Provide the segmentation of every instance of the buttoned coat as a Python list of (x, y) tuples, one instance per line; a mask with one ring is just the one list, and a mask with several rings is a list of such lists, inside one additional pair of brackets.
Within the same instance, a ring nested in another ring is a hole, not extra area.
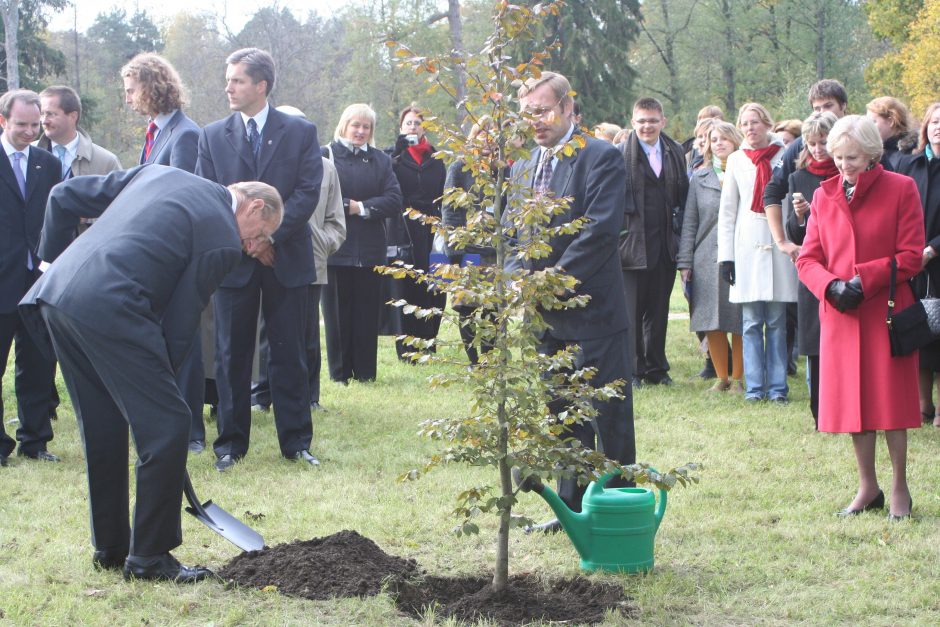
[[(255, 165), (241, 113), (236, 112), (205, 127), (200, 134), (196, 174), (224, 185), (245, 181), (260, 181), (276, 187), (284, 203), (284, 220), (273, 236), (275, 253), (274, 274), (283, 287), (292, 288), (308, 285), (316, 281), (316, 275), (309, 220), (317, 205), (323, 169), (315, 125), (304, 119), (270, 108), (262, 132), (259, 162)], [(245, 254), (240, 264), (224, 281), (222, 287), (231, 288), (245, 287), (259, 261)]]
[[(753, 212), (751, 208), (757, 169), (743, 150), (750, 148), (745, 142), (740, 149), (728, 157), (721, 197), (718, 222), (718, 262), (729, 261), (735, 262), (736, 283), (729, 289), (729, 298), (732, 303), (744, 303), (760, 301), (775, 302), (797, 302), (797, 274), (789, 256), (778, 250), (774, 242), (764, 213)], [(784, 150), (781, 142), (775, 139), (774, 143), (781, 147), (771, 162), (772, 169), (780, 165)]]
[[(608, 143), (584, 135), (585, 145), (569, 156), (560, 154), (551, 179), (550, 189), (556, 197), (572, 197), (567, 211), (552, 218), (550, 226), (558, 226), (578, 218), (587, 218), (584, 226), (578, 233), (558, 236), (550, 241), (551, 253), (545, 257), (523, 263), (516, 255), (510, 254), (505, 265), (511, 271), (524, 267), (531, 270), (542, 270), (550, 267), (563, 268), (566, 273), (579, 281), (574, 294), (591, 296), (587, 306), (558, 310), (542, 310), (542, 315), (551, 328), (548, 332), (555, 339), (567, 341), (594, 339), (612, 335), (627, 328), (628, 320), (617, 244), (623, 218), (625, 173), (623, 159), (619, 151)], [(540, 151), (533, 150), (530, 158), (513, 164), (511, 174), (513, 180), (528, 187), (532, 186)]]
[(677, 257), (677, 268), (691, 270), (690, 330), (697, 332), (720, 331), (740, 334), (742, 330), (742, 314), (740, 305), (729, 302), (729, 285), (719, 277), (717, 261), (717, 225), (722, 186), (714, 169), (710, 165), (693, 171), (685, 209), (682, 230)]
[[(900, 357), (891, 357), (886, 317), (891, 258), (897, 262), (896, 310), (903, 310), (913, 304), (913, 295), (907, 281), (920, 270), (924, 240), (924, 221), (918, 192), (913, 179), (885, 171), (880, 164), (860, 175), (851, 203), (846, 201), (840, 175), (823, 182), (813, 197), (806, 235), (797, 264), (800, 278), (820, 302), (820, 376), (819, 431), (854, 433), (870, 430), (917, 428), (921, 423), (918, 398), (918, 353)], [(858, 308), (841, 313), (826, 301), (825, 294), (830, 283), (838, 278), (847, 281), (856, 275), (860, 276), (865, 299)]]

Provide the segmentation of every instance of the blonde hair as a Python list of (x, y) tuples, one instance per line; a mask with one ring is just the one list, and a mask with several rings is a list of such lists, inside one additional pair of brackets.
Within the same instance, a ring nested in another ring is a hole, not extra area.
[(368, 104), (360, 103), (347, 106), (342, 113), (338, 124), (334, 132), (334, 140), (344, 139), (346, 129), (352, 118), (357, 117), (367, 118), (371, 123), (372, 127), (368, 143), (371, 146), (375, 146), (374, 141), (376, 122), (376, 113)]
[(812, 114), (802, 122), (802, 130), (803, 146), (795, 162), (796, 169), (802, 169), (807, 166), (810, 155), (809, 148), (806, 143), (810, 136), (814, 135), (822, 137), (828, 137), (833, 127), (838, 120), (835, 114), (829, 111), (825, 111)]
[(732, 142), (737, 150), (744, 141), (743, 135), (737, 127), (728, 122), (720, 120), (712, 120), (712, 124), (708, 136), (703, 153), (703, 162), (700, 167), (712, 167), (714, 155), (711, 144), (711, 133), (717, 133), (724, 138)]
[(561, 74), (549, 71), (545, 71), (537, 78), (529, 78), (518, 91), (518, 98), (523, 98), (542, 85), (548, 85), (564, 111), (569, 105), (573, 106), (573, 99), (571, 95), (571, 85), (567, 78)]
[(788, 132), (794, 139), (801, 136), (802, 132), (802, 121), (797, 119), (789, 119), (778, 122), (773, 128), (773, 132), (778, 134), (782, 132)]
[(592, 130), (593, 130), (596, 138), (598, 130), (606, 140), (612, 142), (614, 138), (622, 129), (621, 127), (612, 123), (602, 122), (595, 125)]
[(717, 119), (724, 122), (724, 114), (722, 109), (716, 105), (707, 105), (698, 111), (697, 117), (697, 121), (701, 121), (705, 119)]
[(866, 110), (889, 121), (895, 132), (894, 136), (901, 138), (911, 133), (914, 127), (914, 123), (909, 110), (903, 102), (895, 98), (888, 96), (883, 96), (871, 100), (866, 106)]
[(927, 130), (930, 120), (933, 115), (940, 107), (940, 102), (934, 102), (927, 107), (923, 118), (919, 134), (918, 149), (919, 152), (925, 152), (926, 148), (930, 143), (927, 137)]
[(874, 163), (881, 159), (883, 152), (883, 144), (875, 123), (866, 117), (858, 115), (849, 115), (840, 119), (835, 123), (830, 131), (827, 143), (828, 150), (831, 155), (849, 141), (855, 142), (866, 156)]

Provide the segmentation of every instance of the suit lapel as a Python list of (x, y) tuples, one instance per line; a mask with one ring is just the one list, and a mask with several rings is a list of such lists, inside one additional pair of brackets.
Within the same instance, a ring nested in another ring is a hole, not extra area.
[(253, 157), (250, 146), (247, 140), (245, 128), (242, 122), (240, 113), (236, 112), (231, 115), (226, 124), (226, 137), (233, 150), (241, 159), (250, 172), (255, 173), (255, 166)]
[[(26, 180), (26, 198), (27, 202), (36, 188), (40, 178), (43, 174), (43, 169), (42, 165), (38, 163), (38, 149), (34, 148), (29, 151)], [(61, 178), (61, 165), (60, 172), (59, 178)]]
[(180, 111), (178, 110), (167, 123), (166, 127), (160, 130), (153, 146), (149, 157), (146, 162), (155, 164), (160, 153), (167, 144), (175, 128)]
[(18, 184), (15, 177), (12, 167), (12, 162), (6, 154), (0, 153), (1, 158), (0, 159), (0, 177), (5, 181), (17, 198), (21, 198)]
[(565, 197), (574, 168), (574, 164), (580, 152), (580, 148), (576, 148), (575, 152), (570, 156), (566, 156), (559, 151), (558, 162), (553, 173), (550, 188), (558, 198)]
[(284, 122), (279, 112), (272, 108), (269, 111), (264, 128), (262, 129), (261, 144), (257, 174), (259, 180), (264, 174), (266, 169), (277, 150), (284, 133)]

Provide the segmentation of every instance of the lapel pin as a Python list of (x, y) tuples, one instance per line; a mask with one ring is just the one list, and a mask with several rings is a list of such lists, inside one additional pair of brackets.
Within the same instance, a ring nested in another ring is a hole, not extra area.
[(269, 139), (267, 142), (268, 145), (272, 145), (273, 141)]

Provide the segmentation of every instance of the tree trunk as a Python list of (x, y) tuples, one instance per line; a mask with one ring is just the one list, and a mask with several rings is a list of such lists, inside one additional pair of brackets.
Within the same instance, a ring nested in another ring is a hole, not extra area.
[(725, 87), (723, 102), (726, 115), (732, 115), (736, 108), (736, 82), (735, 61), (733, 51), (735, 32), (731, 5), (729, 0), (722, 0), (720, 4), (726, 49), (725, 49), (722, 61), (722, 71)]
[(825, 76), (825, 43), (826, 21), (826, 3), (821, 2), (817, 5), (816, 12), (816, 43), (815, 47), (816, 57), (816, 81), (822, 80)]
[(464, 69), (465, 62), (463, 58), (465, 53), (462, 37), (462, 23), (459, 0), (448, 0), (448, 10), (447, 14), (452, 52), (455, 58), (460, 58), (459, 62), (454, 64), (456, 84), (455, 89), (456, 100), (458, 104), (458, 122), (462, 128), (468, 115), (464, 101), (466, 96), (466, 77)]
[(661, 0), (660, 5), (663, 20), (664, 28), (666, 34), (663, 46), (663, 57), (670, 80), (670, 84), (668, 93), (668, 97), (674, 113), (681, 111), (682, 97), (679, 78), (679, 71), (675, 56), (675, 40), (676, 34), (671, 23), (667, 0)]
[(7, 90), (19, 89), (20, 84), (18, 66), (18, 56), (19, 0), (3, 0), (0, 5), (5, 32), (6, 76)]
[(79, 34), (77, 28), (77, 5), (73, 4), (73, 29), (74, 59), (75, 69), (74, 88), (80, 95), (81, 91), (81, 76), (80, 67), (79, 44)]

